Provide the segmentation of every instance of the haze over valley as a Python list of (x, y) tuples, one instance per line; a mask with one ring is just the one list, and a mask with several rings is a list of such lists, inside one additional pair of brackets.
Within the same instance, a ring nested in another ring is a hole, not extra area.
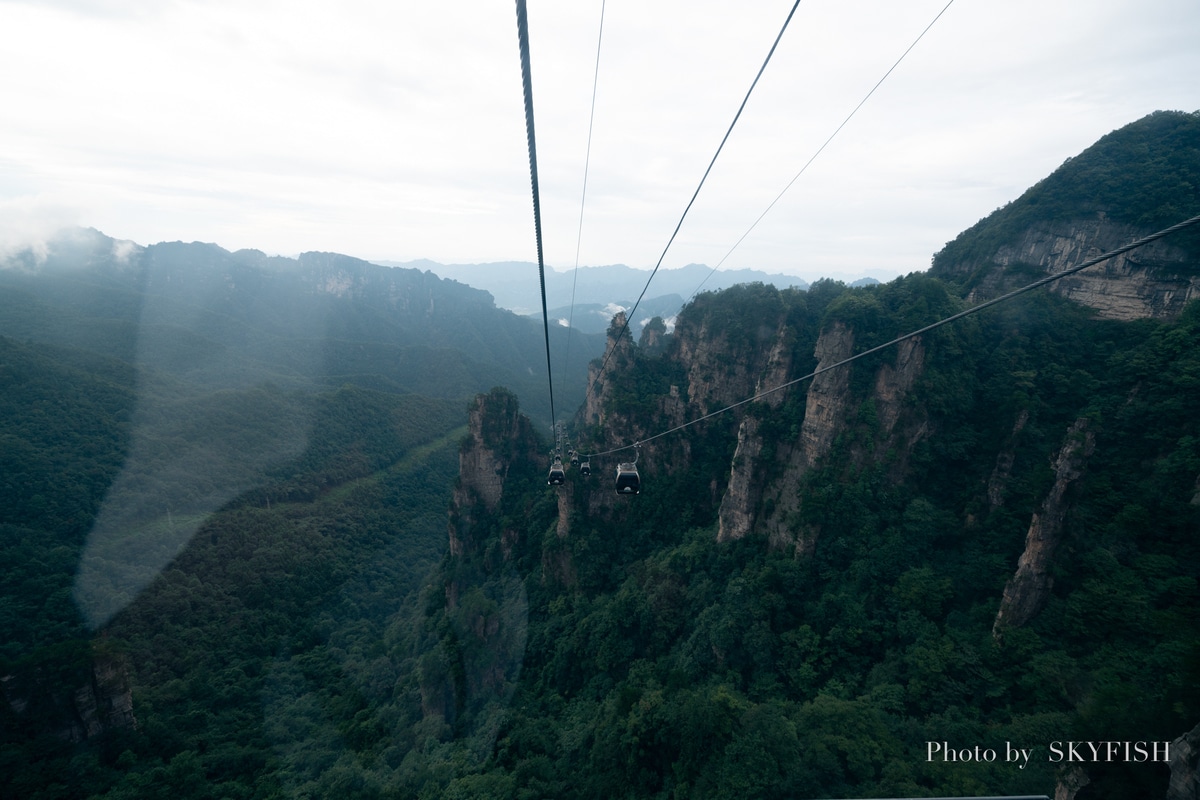
[[(0, 796), (27, 798), (644, 798), (897, 797), (1017, 794), (1089, 800), (1195, 797), (1200, 781), (1200, 302), (1200, 223), (1065, 276), (1074, 266), (1200, 214), (1200, 112), (1151, 113), (1106, 135), (931, 254), (930, 269), (883, 282), (792, 281), (776, 272), (717, 271), (693, 298), (707, 267), (662, 270), (627, 331), (624, 314), (648, 273), (614, 265), (548, 275), (549, 326), (532, 317), (537, 268), (527, 263), (381, 265), (338, 253), (309, 252), (290, 258), (196, 242), (135, 243), (91, 228), (67, 228), (0, 258), (0, 697)], [(1061, 279), (875, 352), (890, 341), (1055, 274)], [(1130, 743), (1119, 759), (1055, 760), (1069, 744)], [(637, 467), (639, 495), (614, 491), (618, 463)], [(564, 457), (564, 482), (547, 485), (553, 455)]]

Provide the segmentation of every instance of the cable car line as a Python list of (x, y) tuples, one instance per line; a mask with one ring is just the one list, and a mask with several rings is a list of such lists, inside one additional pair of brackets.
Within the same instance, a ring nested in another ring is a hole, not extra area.
[(1052, 274), (1017, 289), (983, 302), (938, 321), (795, 379), (672, 428), (642, 439), (635, 443), (592, 454), (581, 454), (581, 458), (589, 459), (623, 451), (632, 448), (636, 449), (649, 442), (679, 431), (802, 382), (943, 326), (1061, 279), (1170, 235), (1200, 222), (1200, 214), (1098, 256), (1058, 273)]
[(567, 330), (567, 340), (564, 355), (564, 372), (569, 369), (569, 352), (573, 322), (573, 317), (582, 233), (587, 192), (587, 181), (589, 172), (591, 148), (597, 90), (606, 1), (602, 0), (598, 39), (597, 40), (592, 97), (590, 110), (582, 192), (581, 197), (579, 223), (573, 275), (572, 291)]
[(536, 244), (543, 319), (552, 427), (556, 434), (556, 450), (559, 445), (557, 437), (557, 421), (555, 412), (546, 293), (539, 189), (537, 165), (528, 29), (526, 0), (516, 0), (516, 11), (522, 74), (525, 113), (534, 217)]
[(832, 141), (850, 121), (877, 90), (950, 7), (955, 0), (949, 1), (900, 56), (843, 121), (823, 143), (743, 234), (716, 264), (685, 303), (693, 299), (707, 281), (742, 243)]
[[(796, 0), (735, 115), (678, 222), (639, 296), (625, 320), (624, 324), (614, 340), (619, 343), (644, 296), (699, 193), (747, 103), (749, 98), (771, 59), (801, 0)], [(597, 376), (602, 375), (612, 353), (616, 350), (616, 346), (606, 355)]]

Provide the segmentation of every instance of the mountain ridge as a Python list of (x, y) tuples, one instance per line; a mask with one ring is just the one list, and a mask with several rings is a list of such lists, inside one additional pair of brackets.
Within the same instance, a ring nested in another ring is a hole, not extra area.
[[(468, 492), (455, 497), (455, 551), (437, 577), (416, 651), (459, 669), (424, 674), (412, 684), (430, 703), (419, 720), (451, 727), (442, 758), (468, 745), (493, 754), (467, 771), (503, 796), (532, 768), (555, 796), (904, 796), (971, 791), (1049, 793), (1072, 798), (1182, 797), (1175, 786), (1197, 786), (1197, 771), (1182, 760), (1151, 768), (1126, 761), (1055, 767), (1050, 759), (1020, 771), (929, 759), (929, 742), (1122, 738), (1168, 742), (1185, 753), (1200, 719), (1200, 695), (1186, 687), (1200, 655), (1196, 486), (1200, 478), (1195, 382), (1200, 341), (1200, 306), (1186, 288), (1194, 261), (1186, 242), (1170, 242), (1096, 274), (1091, 291), (1034, 292), (750, 404), (746, 399), (959, 311), (979, 300), (1069, 266), (1154, 222), (1112, 222), (1093, 207), (1092, 234), (1082, 245), (1043, 247), (1053, 260), (1032, 262), (1016, 244), (1041, 222), (970, 243), (971, 230), (948, 253), (980, 248), (980, 262), (941, 260), (937, 269), (863, 289), (822, 281), (803, 292), (750, 284), (699, 298), (683, 310), (673, 331), (641, 344), (618, 335), (622, 316), (611, 324), (603, 368), (595, 361), (571, 442), (591, 455), (592, 477), (570, 470), (563, 486), (540, 486), (546, 463), (527, 459), (510, 397), (480, 396), (474, 411), (480, 430), (460, 451), (463, 486), (487, 479), (469, 471), (497, 457), (509, 479), (485, 515)], [(612, 465), (637, 454), (642, 494), (619, 498), (612, 488)], [(1151, 294), (1123, 289), (1138, 269), (1150, 280), (1184, 280), (1184, 288)], [(524, 578), (527, 618), (494, 612), (510, 600), (512, 571)], [(1064, 237), (1076, 242), (1086, 193), (1065, 200)], [(488, 653), (509, 651), (527, 640), (524, 670)], [(988, 234), (1007, 221), (999, 211), (977, 227)], [(505, 723), (492, 735), (485, 722), (503, 709)], [(1177, 656), (1147, 668), (1164, 645)], [(840, 735), (850, 725), (861, 726), (850, 745)], [(1168, 600), (1161, 593), (1169, 582), (1184, 591)]]
[[(144, 247), (109, 237), (90, 228), (62, 232), (38, 252), (28, 249), (9, 256), (0, 270), (0, 285), (6, 287), (0, 334), (106, 351), (127, 360), (170, 370), (181, 368), (213, 384), (245, 385), (268, 377), (284, 386), (337, 378), (358, 371), (362, 352), (392, 353), (405, 368), (386, 368), (377, 383), (425, 393), (451, 393), (464, 398), (498, 383), (512, 384), (548, 421), (544, 356), (540, 326), (495, 306), (490, 293), (417, 270), (385, 267), (341, 254), (312, 252), (290, 259), (247, 249), (231, 253), (214, 244), (166, 242)], [(590, 350), (597, 349), (602, 339), (576, 331), (574, 346), (567, 351), (567, 332), (555, 326), (550, 333), (558, 368), (583, 374)], [(564, 401), (575, 404), (582, 395), (581, 381), (564, 381)]]
[[(934, 255), (930, 273), (964, 288), (971, 299), (988, 299), (1040, 276), (1056, 272), (1200, 213), (1200, 113), (1158, 111), (1106, 135), (1017, 198), (970, 227)], [(1097, 310), (1103, 316), (1119, 319), (1177, 316), (1190, 299), (1200, 295), (1200, 234), (1193, 229), (1147, 246), (1054, 284), (1050, 290)]]
[[(524, 340), (529, 369), (541, 368), (540, 328), (507, 312), (505, 333), (482, 342), (471, 322), (492, 300), (472, 288), (460, 318), (445, 308), (454, 286), (427, 272), (374, 273), (329, 254), (311, 254), (305, 296), (286, 307), (273, 297), (296, 295), (269, 277), (294, 261), (169, 242), (147, 257), (133, 245), (102, 241), (92, 280), (62, 279), (53, 292), (28, 278), (35, 256), (0, 277), (0, 377), (8, 379), (0, 423), (0, 541), (13, 566), (0, 577), (0, 616), (13, 634), (0, 651), (0, 790), (17, 796), (174, 797), (727, 798), (916, 796), (1023, 793), (1086, 800), (1188, 797), (1199, 785), (1192, 757), (1200, 719), (1200, 302), (1126, 292), (1117, 316), (1070, 293), (1034, 291), (755, 401), (748, 399), (967, 308), (978, 298), (1048, 273), (1154, 221), (1103, 221), (1090, 191), (1037, 202), (1066, 216), (992, 218), (949, 250), (937, 269), (862, 288), (821, 280), (804, 290), (751, 283), (697, 296), (675, 319), (620, 338), (621, 316), (608, 325), (604, 360), (585, 358), (567, 444), (591, 455), (589, 476), (570, 466), (563, 486), (547, 486), (550, 440), (520, 409), (540, 392), (478, 385), (491, 376), (516, 382), (527, 362), (461, 358), (457, 342), (506, 357)], [(94, 634), (76, 602), (115, 595), (102, 580), (72, 595), (72, 583), (123, 554), (153, 552), (167, 562)], [(1170, 747), (1173, 759), (1055, 762), (1052, 746), (1115, 741)], [(96, 547), (88, 539), (104, 504), (134, 497), (134, 519)], [(1172, 242), (1185, 257), (1128, 263), (1152, 279), (1188, 276), (1190, 245)], [(614, 492), (615, 463), (636, 459), (642, 494)], [(938, 758), (931, 746), (956, 753), (1022, 750), (1026, 760)], [(454, 399), (479, 390), (469, 407), (411, 392), (414, 376)], [(321, 315), (367, 292), (364, 304), (329, 322)], [(405, 348), (393, 337), (410, 328), (424, 338)], [(1066, 240), (1025, 248), (1047, 229)], [(1121, 284), (1128, 276), (1097, 269), (1097, 280)], [(1103, 230), (1080, 244), (1080, 223)], [(176, 254), (217, 268), (183, 268)]]

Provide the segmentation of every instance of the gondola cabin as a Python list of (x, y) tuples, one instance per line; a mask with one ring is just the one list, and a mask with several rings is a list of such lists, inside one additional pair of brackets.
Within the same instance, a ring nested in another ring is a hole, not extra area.
[(548, 485), (556, 486), (561, 485), (565, 482), (565, 473), (561, 457), (555, 456), (550, 468), (547, 480)]
[(589, 459), (585, 459), (581, 461), (579, 468), (580, 475), (585, 477), (590, 476), (591, 472), (590, 461)]
[(616, 474), (615, 492), (619, 494), (636, 495), (640, 493), (640, 477), (635, 464), (628, 462), (618, 463)]

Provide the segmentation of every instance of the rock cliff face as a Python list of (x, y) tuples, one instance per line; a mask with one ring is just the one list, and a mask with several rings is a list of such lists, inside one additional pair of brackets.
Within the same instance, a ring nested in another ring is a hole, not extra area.
[[(931, 274), (970, 288), (975, 299), (989, 298), (1045, 275), (1052, 275), (1181, 221), (1200, 208), (1200, 147), (1200, 116), (1194, 113), (1158, 111), (1106, 135), (1012, 201), (965, 231), (934, 257)], [(1049, 285), (1049, 290), (1095, 310), (1100, 318), (1124, 320), (1177, 317), (1188, 300), (1200, 294), (1200, 241), (1193, 232), (1169, 236)]]
[(468, 433), (460, 449), (459, 478), (452, 495), (449, 517), (449, 543), (451, 556), (474, 565), (469, 576), (447, 576), (443, 588), (445, 599), (444, 640), (423, 653), (417, 666), (422, 716), (434, 727), (457, 724), (460, 715), (497, 703), (506, 705), (516, 687), (526, 643), (528, 601), (522, 583), (511, 563), (514, 548), (521, 544), (522, 526), (496, 525), (497, 519), (512, 512), (504, 505), (509, 481), (537, 481), (529, 467), (548, 462), (537, 451), (537, 439), (528, 418), (520, 414), (516, 396), (502, 388), (477, 396), (468, 414)]
[[(763, 446), (755, 428), (752, 436), (742, 437), (747, 431), (745, 422), (739, 435), (738, 454), (734, 460), (734, 475), (722, 503), (721, 527), (717, 538), (722, 540), (739, 538), (753, 531), (765, 532), (774, 547), (794, 546), (801, 552), (810, 552), (815, 543), (815, 532), (798, 535), (793, 519), (800, 506), (800, 481), (808, 470), (829, 450), (845, 419), (848, 399), (849, 369), (837, 369), (819, 373), (810, 383), (807, 391), (804, 417), (797, 440), (785, 443), (777, 449), (776, 456), (782, 467), (778, 476), (756, 492), (748, 490), (761, 485), (765, 465), (757, 465), (757, 457)], [(819, 337), (814, 349), (818, 372), (853, 354), (854, 332), (838, 321)], [(750, 476), (744, 480), (736, 480), (738, 469)], [(764, 505), (770, 511), (759, 512)], [(757, 481), (752, 473), (757, 468)]]
[(737, 444), (728, 483), (719, 510), (718, 541), (739, 540), (753, 531), (756, 511), (762, 492), (760, 484), (762, 468), (758, 461), (764, 446), (759, 432), (760, 421), (752, 416), (746, 416), (739, 426)]
[[(850, 376), (850, 369), (841, 368), (819, 373), (811, 382), (807, 395), (804, 419), (800, 433), (800, 454), (805, 468), (811, 467), (817, 460), (828, 452), (845, 419), (847, 394)], [(816, 345), (815, 354), (818, 360), (818, 372), (852, 355), (854, 347), (854, 331), (837, 321), (833, 326), (822, 334)]]
[[(73, 728), (71, 736), (67, 737), (74, 741), (95, 736), (104, 731), (119, 728), (134, 728), (138, 726), (134, 716), (127, 663), (113, 657), (97, 657), (93, 662), (90, 681), (75, 693), (75, 706), (79, 715), (79, 728)], [(81, 734), (79, 738), (74, 734)]]
[(1190, 731), (1172, 742), (1169, 749), (1170, 755), (1170, 780), (1165, 800), (1200, 800), (1200, 723)]
[(778, 325), (768, 320), (759, 326), (760, 334), (751, 345), (734, 344), (705, 317), (696, 329), (676, 329), (679, 345), (677, 359), (687, 367), (687, 386), (689, 402), (698, 413), (704, 414), (749, 396), (761, 377), (764, 357), (769, 351), (771, 340), (778, 334)]
[(1084, 769), (1077, 764), (1067, 769), (1063, 770), (1058, 777), (1055, 790), (1054, 800), (1074, 800), (1079, 792), (1091, 782), (1089, 777)]
[[(730, 476), (719, 510), (718, 541), (742, 538), (753, 530), (758, 507), (763, 493), (762, 483), (766, 465), (760, 463), (763, 444), (760, 432), (760, 421), (750, 413), (739, 424), (737, 445), (731, 466)], [(768, 352), (762, 373), (753, 389), (755, 395), (782, 385), (788, 382), (792, 364), (792, 333), (781, 323), (775, 334), (773, 343)], [(776, 409), (784, 402), (784, 392), (773, 392), (762, 399), (771, 408)]]
[[(1129, 320), (1148, 318), (1167, 319), (1177, 317), (1189, 300), (1200, 295), (1200, 278), (1196, 274), (1196, 262), (1184, 251), (1165, 238), (1050, 284), (1048, 290), (1096, 310), (1098, 316), (1108, 319)], [(1148, 229), (1112, 222), (1101, 214), (1097, 218), (1033, 225), (1013, 242), (1000, 247), (987, 263), (966, 263), (941, 267), (938, 271), (945, 274), (965, 276), (975, 273), (983, 276), (967, 298), (972, 301), (984, 300), (1031, 281), (1040, 274), (1053, 275), (1153, 232)], [(1020, 266), (1031, 269), (1037, 274), (1020, 270)]]
[(627, 332), (618, 340), (617, 336), (626, 325), (626, 317), (624, 312), (619, 312), (613, 319), (608, 329), (605, 351), (600, 359), (591, 363), (588, 369), (588, 383), (583, 406), (578, 417), (583, 426), (603, 426), (608, 422), (607, 409), (613, 395), (612, 376), (632, 362), (633, 341), (631, 335)]
[(133, 710), (128, 664), (115, 656), (97, 654), (92, 656), (85, 669), (80, 671), (78, 688), (66, 695), (61, 694), (38, 672), (22, 675), (10, 675), (0, 678), (0, 692), (9, 706), (18, 716), (31, 718), (29, 723), (33, 728), (45, 731), (65, 741), (79, 742), (92, 738), (106, 731), (123, 728), (137, 728), (137, 722)]
[(1026, 538), (1025, 549), (1019, 560), (1017, 570), (1005, 587), (1000, 608), (993, 627), (993, 636), (1000, 641), (1006, 628), (1022, 626), (1036, 615), (1044, 605), (1053, 583), (1051, 567), (1062, 536), (1063, 524), (1068, 507), (1066, 496), (1071, 485), (1082, 477), (1086, 463), (1094, 448), (1094, 438), (1085, 419), (1081, 418), (1072, 425), (1054, 463), (1055, 482), (1039, 510), (1033, 514)]
[[(730, 478), (720, 508), (718, 537), (721, 541), (741, 538), (752, 532), (765, 534), (774, 548), (794, 548), (798, 556), (812, 553), (818, 532), (799, 526), (796, 519), (802, 503), (801, 488), (804, 476), (829, 454), (838, 436), (845, 431), (855, 401), (850, 394), (851, 367), (827, 369), (854, 354), (855, 332), (845, 324), (835, 321), (821, 334), (814, 348), (818, 374), (810, 383), (806, 394), (804, 416), (795, 440), (774, 442), (774, 463), (762, 464), (763, 442), (758, 418), (748, 414), (741, 423)], [(904, 415), (907, 396), (925, 367), (924, 346), (918, 338), (901, 343), (894, 362), (879, 367), (868, 402), (874, 403), (879, 426), (869, 453), (861, 447), (851, 455), (858, 467), (891, 451), (899, 453), (895, 477), (899, 479), (905, 459), (915, 443), (928, 434), (928, 427), (921, 415)], [(790, 381), (791, 361), (777, 345), (770, 352), (758, 391)], [(785, 397), (780, 392), (763, 398), (770, 405), (777, 408)]]
[[(881, 456), (896, 443), (897, 427), (901, 420), (908, 396), (915, 382), (923, 372), (926, 360), (925, 349), (921, 336), (903, 341), (898, 345), (894, 363), (881, 366), (876, 375), (873, 398), (875, 403), (879, 428), (877, 439), (876, 456)], [(927, 427), (924, 419), (914, 421), (915, 428), (907, 432), (904, 450), (906, 454), (917, 440), (927, 434)]]
[[(630, 418), (613, 410), (613, 393), (622, 373), (630, 368), (636, 357), (632, 338), (626, 335), (618, 342), (615, 336), (624, 323), (624, 313), (616, 314), (609, 329), (605, 357), (590, 364), (588, 392), (576, 423), (582, 431), (603, 427), (612, 437), (607, 446), (629, 445), (666, 427), (680, 425), (786, 381), (792, 365), (794, 334), (785, 324), (782, 307), (776, 307), (748, 324), (749, 334), (732, 337), (704, 311), (683, 318), (672, 336), (671, 347), (664, 348), (661, 341), (649, 336), (641, 350), (656, 348), (667, 353), (653, 356), (674, 364), (681, 380), (665, 388), (665, 393), (652, 399), (655, 407), (653, 430), (647, 427), (647, 420)], [(687, 469), (691, 461), (691, 444), (687, 436), (649, 443), (641, 452), (652, 469), (672, 473)], [(587, 502), (588, 514), (614, 508), (614, 500), (606, 495), (592, 495)], [(774, 406), (783, 401), (783, 394), (767, 396), (765, 402)], [(632, 458), (632, 450), (622, 455)]]
[(453, 494), (449, 535), (451, 554), (460, 556), (473, 545), (470, 534), (477, 507), (489, 512), (497, 508), (503, 495), (506, 478), (515, 459), (524, 458), (533, 461), (537, 455), (533, 452), (535, 439), (528, 419), (520, 415), (516, 397), (503, 389), (495, 389), (488, 394), (477, 397), (468, 415), (468, 435), (459, 453), (459, 478)]
[(990, 508), (995, 509), (1004, 505), (1004, 499), (1014, 462), (1016, 442), (1029, 420), (1029, 412), (1023, 409), (1019, 412), (1010, 435), (1003, 448), (997, 457), (995, 465), (987, 484), (987, 496)]

